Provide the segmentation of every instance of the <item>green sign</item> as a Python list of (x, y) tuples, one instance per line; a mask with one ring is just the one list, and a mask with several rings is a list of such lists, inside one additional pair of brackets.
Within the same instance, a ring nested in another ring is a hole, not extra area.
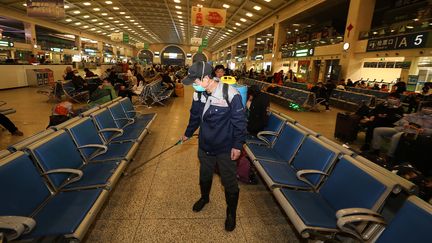
[(202, 53), (203, 48), (204, 47), (200, 46), (199, 45), (197, 53)]
[(201, 47), (202, 46), (203, 47), (207, 47), (208, 45), (208, 39), (207, 38), (203, 38), (202, 41)]
[(144, 43), (144, 50), (148, 50), (149, 48), (149, 43)]
[(123, 33), (123, 43), (127, 43), (125, 44), (129, 43), (129, 35), (127, 33)]

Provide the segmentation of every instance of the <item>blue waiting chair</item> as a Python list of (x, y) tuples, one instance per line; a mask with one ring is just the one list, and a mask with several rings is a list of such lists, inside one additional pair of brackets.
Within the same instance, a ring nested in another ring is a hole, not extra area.
[(99, 188), (64, 192), (64, 191), (52, 193), (30, 158), (25, 152), (18, 151), (0, 160), (0, 193), (3, 199), (0, 202), (0, 232), (4, 233), (7, 240), (11, 241), (15, 239), (32, 241), (44, 236), (62, 235), (77, 241), (81, 240), (102, 206), (108, 195), (108, 191)]
[(261, 175), (266, 183), (271, 188), (276, 186), (279, 187), (287, 187), (299, 189), (317, 190), (325, 175), (327, 175), (332, 168), (340, 152), (332, 147), (322, 142), (317, 137), (308, 136), (304, 141), (293, 159), (290, 163), (271, 162), (264, 160), (257, 160), (253, 161), (258, 171)]
[(327, 233), (333, 235), (340, 231), (337, 226), (337, 214), (349, 211), (353, 211), (358, 208), (370, 209), (376, 212), (382, 208), (384, 202), (394, 187), (394, 183), (386, 178), (348, 156), (343, 156), (336, 165), (323, 184), (317, 191), (306, 191), (294, 190), (286, 188), (275, 188), (273, 192), (277, 200), (284, 210), (296, 229), (304, 238), (308, 238), (316, 233), (323, 234)]
[(263, 160), (277, 162), (290, 162), (294, 156), (298, 149), (301, 144), (307, 135), (305, 132), (298, 128), (294, 125), (289, 123), (285, 123), (281, 133), (277, 138), (272, 147), (261, 146), (256, 144), (245, 144), (244, 146), (245, 150), (249, 157), (252, 161), (257, 160)]
[(250, 138), (246, 140), (246, 144), (256, 144), (271, 147), (275, 141), (276, 138), (280, 133), (286, 121), (286, 119), (272, 112), (269, 116), (267, 124), (263, 130), (257, 134), (257, 137)]
[(96, 127), (91, 118), (85, 117), (87, 118), (83, 118), (78, 122), (73, 124), (65, 128), (72, 137), (76, 145), (79, 149), (82, 155), (85, 159), (87, 163), (101, 161), (117, 160), (122, 160), (131, 161), (138, 148), (138, 143), (134, 142), (114, 143), (105, 143)]
[(99, 163), (87, 163), (83, 160), (79, 151), (79, 147), (77, 148), (72, 139), (66, 132), (62, 130), (50, 135), (43, 139), (26, 147), (31, 154), (41, 169), (55, 191), (64, 190), (71, 190), (91, 188), (101, 187), (109, 189), (117, 182), (126, 165), (126, 160), (110, 161)]
[(147, 133), (148, 128), (155, 116), (155, 113), (152, 113), (138, 116), (134, 117), (128, 117), (127, 113), (124, 110), (122, 106), (119, 102), (114, 103), (107, 107), (108, 108), (117, 125), (117, 127), (125, 130), (129, 132), (139, 132), (143, 134), (145, 136)]
[(23, 150), (29, 145), (51, 134), (55, 132), (53, 129), (49, 129), (42, 131), (31, 136), (21, 141), (9, 146), (8, 149), (9, 151), (14, 152), (18, 151)]
[[(396, 216), (392, 219), (384, 230), (375, 241), (377, 243), (389, 243), (387, 242), (395, 243), (418, 242), (431, 242), (432, 240), (431, 232), (432, 218), (432, 205), (415, 196), (410, 196), (405, 202), (401, 209), (397, 212)], [(347, 216), (351, 218), (346, 217), (338, 220), (338, 225), (345, 229), (347, 229), (346, 225), (352, 221), (353, 217)], [(366, 217), (365, 221), (367, 221), (371, 218)], [(379, 223), (379, 220), (375, 220)]]
[(141, 130), (130, 129), (124, 128), (126, 129), (119, 128), (116, 122), (112, 116), (110, 111), (106, 107), (91, 114), (90, 116), (94, 121), (103, 137), (106, 143), (133, 141), (141, 142), (144, 137), (147, 133), (145, 129)]

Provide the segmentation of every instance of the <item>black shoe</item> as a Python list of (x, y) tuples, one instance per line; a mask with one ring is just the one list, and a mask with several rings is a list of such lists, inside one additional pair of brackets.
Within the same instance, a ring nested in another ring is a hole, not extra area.
[(200, 185), (201, 197), (193, 206), (193, 210), (194, 212), (198, 212), (202, 210), (205, 205), (209, 202), (209, 196), (211, 188), (212, 182), (213, 181), (208, 181), (210, 182), (200, 182)]
[(193, 211), (196, 212), (200, 212), (209, 201), (208, 197), (207, 199), (203, 198), (200, 198), (193, 206)]
[(237, 193), (225, 193), (227, 205), (226, 215), (225, 226), (225, 230), (228, 231), (232, 231), (235, 229), (236, 225), (236, 211), (238, 203), (239, 193), (239, 191), (235, 192)]

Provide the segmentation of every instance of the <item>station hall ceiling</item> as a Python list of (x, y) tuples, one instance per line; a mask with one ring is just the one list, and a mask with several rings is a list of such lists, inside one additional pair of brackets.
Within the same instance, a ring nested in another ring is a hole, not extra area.
[[(101, 0), (66, 0), (65, 5), (65, 18), (57, 21), (63, 24), (81, 31), (108, 37), (112, 32), (129, 32), (131, 45), (138, 42), (151, 43), (162, 43), (189, 44), (191, 37), (209, 38), (209, 49), (214, 49), (233, 38), (241, 35), (253, 26), (270, 16), (276, 11), (289, 5), (296, 0), (113, 0), (109, 1)], [(197, 5), (213, 8), (223, 8), (227, 10), (226, 23), (225, 28), (204, 27), (192, 26), (191, 21), (191, 7)], [(26, 12), (26, 1), (20, 0), (0, 0), (0, 4), (22, 12)]]

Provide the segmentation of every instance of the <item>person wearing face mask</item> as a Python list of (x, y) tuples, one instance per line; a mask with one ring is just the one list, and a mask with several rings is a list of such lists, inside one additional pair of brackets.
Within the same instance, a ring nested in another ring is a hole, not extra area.
[(414, 139), (418, 136), (428, 136), (432, 135), (432, 102), (424, 104), (419, 112), (406, 115), (395, 123), (395, 127), (392, 128), (388, 127), (381, 127), (375, 128), (373, 133), (372, 148), (374, 153), (378, 153), (385, 138), (391, 138), (391, 143), (387, 153), (388, 157), (391, 161), (393, 157), (402, 135), (408, 136), (412, 136)]
[(193, 101), (190, 113), (189, 123), (182, 138), (183, 141), (188, 140), (199, 127), (199, 144), (198, 157), (200, 161), (200, 172), (199, 181), (201, 193), (201, 197), (193, 206), (193, 212), (200, 212), (209, 201), (209, 196), (211, 188), (213, 175), (216, 164), (218, 166), (223, 186), (224, 186), (227, 206), (225, 225), (225, 230), (230, 231), (234, 231), (236, 224), (236, 212), (239, 195), (239, 190), (236, 175), (236, 160), (240, 157), (246, 134), (246, 116), (241, 97), (236, 89), (223, 83), (217, 77), (211, 78), (212, 68), (208, 63), (198, 61), (189, 68), (188, 75), (182, 82), (186, 85), (193, 85), (195, 91), (193, 95)]
[(401, 107), (401, 103), (398, 97), (400, 97), (395, 93), (391, 93), (385, 103), (379, 104), (372, 110), (368, 116), (364, 116), (360, 122), (361, 126), (365, 127), (366, 129), (365, 143), (361, 148), (362, 152), (370, 149), (370, 144), (372, 140), (373, 136), (373, 132), (375, 128), (380, 127), (393, 127), (395, 122), (399, 120), (403, 115), (403, 108)]

